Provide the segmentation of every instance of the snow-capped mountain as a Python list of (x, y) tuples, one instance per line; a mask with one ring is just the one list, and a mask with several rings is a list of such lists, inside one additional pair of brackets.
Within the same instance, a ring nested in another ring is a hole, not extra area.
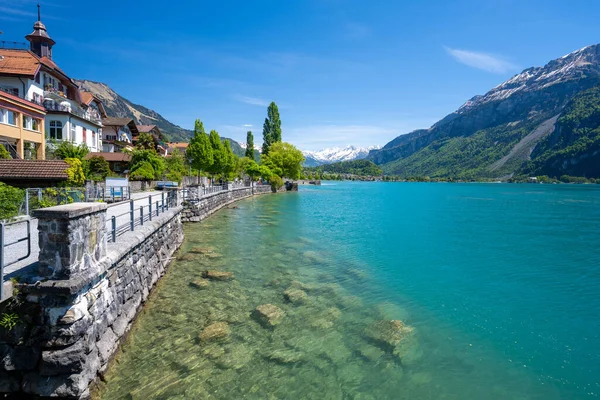
[(327, 148), (319, 151), (303, 151), (306, 160), (305, 160), (304, 165), (308, 167), (315, 166), (343, 161), (348, 161), (365, 158), (369, 153), (370, 150), (379, 149), (381, 146), (372, 146), (363, 148), (350, 145), (344, 148), (336, 147)]

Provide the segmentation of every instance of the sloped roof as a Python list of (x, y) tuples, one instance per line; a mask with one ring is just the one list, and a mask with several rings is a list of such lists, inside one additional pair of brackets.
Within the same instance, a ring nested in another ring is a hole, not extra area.
[(81, 98), (83, 104), (88, 105), (94, 100), (94, 97), (92, 93), (85, 91), (80, 90)]
[(107, 162), (130, 162), (132, 158), (130, 154), (118, 152), (92, 152), (87, 154), (85, 158), (89, 159), (93, 157), (100, 157), (104, 158)]
[(69, 166), (65, 161), (61, 160), (8, 160), (0, 159), (0, 181), (5, 179), (10, 180), (20, 179), (21, 180), (39, 180), (43, 179), (52, 180), (67, 180), (68, 178), (66, 171)]
[(139, 132), (142, 133), (148, 133), (152, 131), (154, 129), (158, 129), (156, 125), (136, 125)]
[(102, 119), (102, 124), (105, 126), (123, 126), (127, 125), (131, 122), (133, 122), (134, 121), (130, 118), (111, 117), (107, 117)]
[(39, 58), (33, 53), (25, 50), (9, 49), (0, 49), (0, 55), (4, 58), (0, 60), (0, 73), (5, 74), (25, 76), (34, 76), (37, 72), (40, 66)]

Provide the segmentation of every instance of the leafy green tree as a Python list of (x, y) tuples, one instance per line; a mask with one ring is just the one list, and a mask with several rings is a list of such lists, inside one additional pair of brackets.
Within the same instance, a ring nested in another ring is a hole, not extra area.
[(19, 207), (24, 199), (24, 191), (20, 189), (10, 186), (0, 182), (0, 204), (2, 204), (2, 207), (0, 207), (0, 220), (7, 220), (14, 217), (18, 215), (19, 211)]
[(186, 151), (186, 156), (191, 160), (190, 163), (193, 168), (199, 171), (208, 171), (214, 162), (213, 151), (210, 140), (204, 129), (202, 122), (198, 118), (195, 123), (194, 136), (190, 141), (190, 143)]
[(223, 148), (223, 161), (224, 159), (223, 168), (223, 173), (226, 178), (229, 178), (231, 174), (235, 171), (235, 169), (237, 162), (237, 156), (233, 152), (231, 148), (230, 140), (225, 140)]
[(82, 161), (90, 151), (87, 145), (83, 143), (79, 145), (75, 145), (69, 141), (63, 141), (54, 149), (53, 154), (55, 158), (65, 160), (68, 158), (76, 158)]
[(0, 145), (0, 159), (12, 159), (11, 155), (10, 154), (3, 145)]
[(168, 180), (172, 181), (176, 181), (180, 184), (186, 171), (184, 157), (182, 153), (176, 148), (171, 154), (171, 155), (167, 157), (165, 161), (166, 167), (166, 176)]
[(97, 156), (93, 156), (87, 160), (87, 167), (88, 171), (86, 175), (89, 179), (96, 180), (104, 180), (111, 173), (108, 161), (106, 161), (103, 157)]
[(267, 166), (273, 173), (281, 177), (286, 177), (292, 179), (299, 179), (302, 169), (302, 162), (305, 161), (301, 151), (291, 144), (282, 142), (278, 142), (272, 144), (268, 155), (263, 157), (263, 165)]
[(151, 134), (147, 133), (140, 133), (137, 140), (136, 147), (137, 149), (144, 150), (156, 150), (157, 144), (154, 138)]
[(161, 178), (165, 168), (165, 163), (164, 158), (160, 156), (153, 150), (141, 150), (137, 149), (132, 152), (132, 159), (129, 164), (130, 168), (130, 177), (135, 180), (146, 180), (159, 179)]
[(228, 161), (226, 152), (225, 147), (222, 142), (218, 134), (215, 130), (211, 130), (209, 137), (210, 143), (212, 150), (213, 158), (213, 162), (211, 166), (206, 170), (213, 175), (219, 174), (223, 172)]
[(267, 111), (268, 115), (263, 125), (263, 141), (262, 154), (268, 154), (273, 143), (277, 143), (282, 141), (282, 135), (280, 115), (277, 106), (275, 102), (271, 102), (269, 106)]
[(250, 158), (248, 159), (254, 160), (254, 140), (253, 135), (251, 131), (247, 131), (247, 146), (245, 152), (245, 157)]
[(82, 161), (78, 158), (67, 158), (63, 160), (70, 166), (65, 170), (68, 176), (68, 180), (65, 184), (68, 186), (82, 186), (85, 181), (85, 177), (83, 169), (83, 165)]

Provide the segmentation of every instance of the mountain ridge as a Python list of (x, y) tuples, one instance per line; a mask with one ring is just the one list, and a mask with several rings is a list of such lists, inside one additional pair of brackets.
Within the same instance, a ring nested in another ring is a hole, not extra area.
[(311, 167), (327, 164), (330, 164), (343, 161), (351, 161), (366, 158), (370, 150), (377, 149), (381, 146), (358, 147), (351, 145), (344, 147), (338, 147), (338, 146), (326, 148), (318, 151), (302, 151), (305, 158), (304, 166)]
[[(585, 91), (600, 85), (600, 45), (591, 45), (575, 51), (539, 67), (528, 68), (484, 94), (471, 98), (455, 111), (434, 124), (428, 129), (420, 129), (395, 138), (380, 149), (371, 151), (366, 158), (381, 166), (386, 173), (404, 176), (425, 175), (435, 177), (452, 177), (468, 179), (485, 178), (504, 178), (527, 172), (545, 173), (544, 169), (531, 170), (531, 162), (536, 156), (535, 148), (550, 136), (555, 135), (554, 124), (558, 123), (572, 100)], [(544, 129), (535, 130), (555, 117), (554, 123)], [(500, 163), (504, 157), (509, 157)]]

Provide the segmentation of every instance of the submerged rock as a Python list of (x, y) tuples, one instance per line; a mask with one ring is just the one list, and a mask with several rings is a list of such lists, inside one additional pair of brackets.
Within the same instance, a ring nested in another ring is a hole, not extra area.
[(306, 302), (307, 298), (307, 294), (303, 291), (299, 289), (292, 289), (294, 288), (286, 290), (283, 294), (285, 299), (290, 302), (294, 304), (303, 304)]
[(192, 261), (196, 259), (196, 257), (194, 254), (190, 253), (184, 253), (186, 254), (182, 254), (177, 257), (177, 260), (182, 261)]
[(188, 251), (189, 253), (198, 254), (204, 254), (213, 253), (215, 249), (212, 247), (208, 246), (204, 247), (200, 246), (195, 246)]
[(225, 352), (223, 348), (218, 345), (213, 343), (207, 346), (202, 349), (202, 354), (206, 357), (213, 360), (218, 358), (222, 356)]
[(419, 362), (423, 356), (423, 352), (421, 348), (417, 342), (414, 338), (407, 338), (406, 340), (402, 340), (393, 350), (393, 355), (400, 361), (403, 366), (412, 366)]
[(205, 279), (196, 279), (190, 283), (190, 287), (191, 286), (198, 289), (204, 289), (208, 287), (209, 285), (209, 281)]
[(236, 370), (241, 368), (248, 364), (252, 358), (254, 354), (253, 350), (247, 346), (242, 344), (236, 344), (226, 349), (225, 354), (217, 359), (216, 362), (217, 366), (223, 369), (231, 369)]
[(230, 329), (227, 323), (223, 322), (217, 322), (208, 326), (200, 333), (199, 338), (200, 342), (205, 342), (223, 339), (230, 335)]
[(412, 333), (414, 328), (405, 324), (401, 321), (397, 320), (381, 320), (383, 321), (378, 321), (369, 327), (364, 331), (364, 335), (367, 339), (372, 341), (382, 348), (387, 351), (393, 351), (396, 346), (403, 340), (410, 336)]
[(265, 305), (258, 306), (255, 310), (254, 315), (257, 320), (262, 325), (266, 327), (273, 327), (279, 324), (285, 315), (285, 313), (278, 307), (271, 304), (263, 304)]
[(203, 278), (214, 280), (226, 281), (231, 280), (234, 278), (234, 274), (231, 272), (226, 272), (211, 270), (207, 270), (202, 273)]

